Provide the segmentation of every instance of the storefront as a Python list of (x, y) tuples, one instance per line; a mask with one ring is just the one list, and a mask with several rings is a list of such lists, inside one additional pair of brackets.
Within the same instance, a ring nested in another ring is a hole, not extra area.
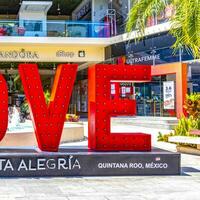
[[(106, 48), (106, 59), (108, 63), (121, 63), (133, 65), (151, 65), (154, 72), (158, 67), (162, 70), (162, 64), (164, 69), (166, 65), (170, 63), (177, 64), (170, 73), (166, 68), (165, 73), (157, 74), (153, 78), (151, 83), (140, 83), (134, 84), (134, 95), (137, 102), (137, 114), (140, 116), (177, 116), (177, 94), (176, 90), (183, 88), (182, 83), (177, 83), (176, 69), (178, 69), (179, 63), (187, 63), (187, 74), (183, 74), (180, 76), (186, 76), (187, 82), (187, 92), (200, 92), (200, 62), (194, 60), (192, 56), (185, 50), (181, 50), (175, 51), (171, 48), (175, 40), (172, 36), (167, 33), (157, 35), (146, 38), (142, 41), (135, 43), (135, 41), (131, 41), (115, 44), (111, 46)], [(171, 95), (174, 99), (172, 104), (171, 102), (171, 107), (166, 107), (166, 101), (168, 101), (165, 96), (166, 84), (171, 84), (170, 88), (172, 88)]]
[[(0, 62), (10, 64), (10, 67), (1, 67), (1, 73), (5, 75), (10, 92), (10, 105), (16, 105), (23, 100), (23, 89), (20, 84), (17, 68), (18, 63), (29, 62), (38, 64), (40, 69), (44, 90), (50, 90), (53, 80), (56, 68), (59, 63), (76, 63), (80, 66), (85, 66), (79, 69), (69, 109), (69, 112), (78, 114), (87, 117), (87, 93), (88, 83), (87, 68), (92, 63), (114, 63), (136, 65), (147, 65), (152, 66), (153, 77), (151, 83), (129, 83), (123, 82), (119, 83), (111, 82), (111, 98), (121, 98), (136, 99), (137, 103), (137, 115), (142, 116), (176, 116), (182, 112), (177, 106), (177, 99), (182, 98), (181, 106), (183, 103), (182, 94), (177, 94), (177, 88), (183, 88), (187, 87), (185, 91), (192, 92), (200, 92), (200, 64), (198, 61), (194, 62), (192, 56), (188, 54), (186, 50), (180, 50), (174, 53), (171, 47), (174, 42), (174, 38), (166, 33), (147, 38), (143, 41), (136, 43), (133, 41), (115, 44), (105, 48), (107, 44), (103, 45), (62, 45), (57, 45), (45, 43), (37, 44), (28, 44), (23, 45), (19, 43), (14, 44), (6, 43), (2, 43), (0, 50)], [(168, 84), (172, 84), (167, 88), (171, 88), (170, 99), (165, 96), (166, 89)], [(184, 81), (183, 74), (186, 78), (187, 84), (183, 85), (182, 80), (177, 81), (177, 76), (181, 76)], [(187, 73), (178, 64), (187, 62)], [(171, 101), (169, 108), (165, 105)]]
[(175, 95), (175, 85), (176, 79), (174, 74), (170, 75), (154, 76), (151, 82), (152, 83), (140, 83), (134, 84), (135, 90), (135, 96), (137, 103), (137, 115), (140, 116), (169, 116), (173, 117), (176, 116), (176, 107), (175, 102), (174, 100), (171, 104), (170, 110), (165, 104), (166, 100), (164, 93), (165, 89), (165, 84), (170, 83), (171, 83), (172, 87), (171, 96), (175, 101), (176, 96)]
[[(1, 68), (0, 72), (4, 77), (7, 83), (9, 97), (9, 101), (8, 102), (10, 107), (14, 106), (15, 105), (16, 107), (20, 107), (23, 102), (24, 104), (25, 98), (23, 88), (21, 82), (21, 81), (17, 68), (19, 63), (2, 63), (4, 62), (0, 63)], [(55, 69), (51, 68), (46, 68), (48, 67), (47, 63), (44, 67), (44, 63), (37, 63), (39, 67), (40, 70), (39, 70), (44, 92), (48, 92), (51, 91), (51, 87), (53, 84), (54, 77), (55, 73)]]
[[(11, 107), (15, 106), (19, 108), (25, 101), (23, 89), (19, 75), (18, 70), (18, 65), (21, 63), (36, 63), (38, 66), (40, 74), (44, 92), (46, 93), (50, 93), (52, 87), (57, 66), (61, 63), (75, 63), (79, 65), (80, 68), (83, 64), (88, 67), (87, 63), (96, 63), (104, 61), (104, 45), (84, 45), (53, 45), (41, 43), (42, 44), (27, 44), (23, 45), (19, 43), (20, 44), (12, 44), (2, 44), (0, 48), (0, 72), (5, 78), (7, 82), (8, 89), (9, 95), (9, 106)], [(79, 70), (77, 73), (77, 78), (75, 84), (74, 90), (69, 108), (69, 113), (75, 113), (80, 114), (87, 117), (87, 110), (88, 112), (87, 103), (87, 70)]]

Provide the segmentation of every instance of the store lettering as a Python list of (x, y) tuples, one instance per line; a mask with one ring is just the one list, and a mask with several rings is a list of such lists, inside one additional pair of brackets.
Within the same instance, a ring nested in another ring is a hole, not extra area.
[(74, 169), (81, 169), (81, 166), (79, 160), (73, 156), (67, 156), (69, 157), (56, 158), (58, 159), (50, 158), (37, 158), (36, 160), (28, 159), (20, 159), (19, 163), (17, 164), (11, 159), (0, 159), (0, 171), (16, 171), (14, 170), (21, 171), (34, 171), (51, 170), (55, 170), (53, 169), (60, 170), (70, 170), (70, 171)]
[[(114, 100), (110, 99), (110, 83), (112, 80), (143, 81), (151, 81), (151, 66), (141, 66), (109, 65), (104, 65), (100, 64), (89, 68), (89, 120), (89, 132), (88, 145), (90, 149), (97, 150), (105, 150), (109, 151), (116, 150), (151, 150), (151, 136), (148, 134), (139, 133), (131, 134), (117, 133), (119, 134), (111, 134), (110, 129), (110, 117), (113, 115), (132, 115), (136, 113), (136, 105), (135, 100)], [(27, 101), (30, 108), (32, 118), (36, 137), (38, 143), (38, 147), (43, 151), (57, 152), (58, 149), (65, 120), (65, 116), (67, 112), (76, 76), (78, 65), (74, 64), (62, 64), (57, 67), (56, 73), (52, 90), (51, 99), (49, 105), (46, 104), (37, 64), (19, 64), (19, 72)], [(5, 136), (8, 124), (8, 92), (6, 82), (2, 75), (0, 75), (0, 140), (2, 140)], [(54, 167), (54, 164), (49, 159), (48, 166)], [(39, 167), (44, 167), (41, 160), (38, 164)], [(26, 168), (24, 163), (22, 161), (20, 168)], [(6, 164), (7, 168), (12, 168), (10, 163)], [(62, 160), (61, 164), (65, 164), (65, 160)]]
[(0, 51), (0, 58), (7, 59), (39, 59), (39, 56), (37, 52), (35, 51), (26, 51), (25, 49), (21, 49), (20, 51), (15, 50), (11, 51)]
[(98, 168), (103, 169), (117, 169), (115, 168), (122, 169), (128, 168), (133, 169), (146, 169), (144, 168), (149, 169), (164, 169), (162, 168), (166, 169), (168, 168), (168, 164), (166, 163), (153, 163), (155, 162), (147, 163), (133, 163), (129, 162), (131, 163), (98, 163)]
[(75, 54), (74, 52), (66, 52), (62, 50), (60, 50), (56, 52), (56, 57), (67, 57), (72, 58), (76, 55)]
[(160, 54), (154, 55), (150, 55), (139, 57), (134, 57), (132, 53), (130, 56), (129, 54), (128, 63), (131, 64), (145, 62), (149, 61), (158, 60), (160, 59)]

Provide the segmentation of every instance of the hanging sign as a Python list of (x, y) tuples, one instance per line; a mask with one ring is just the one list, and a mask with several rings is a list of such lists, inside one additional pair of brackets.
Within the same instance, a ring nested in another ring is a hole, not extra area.
[(167, 81), (163, 83), (163, 89), (164, 105), (164, 109), (168, 110), (175, 109), (175, 101), (174, 86), (174, 81)]

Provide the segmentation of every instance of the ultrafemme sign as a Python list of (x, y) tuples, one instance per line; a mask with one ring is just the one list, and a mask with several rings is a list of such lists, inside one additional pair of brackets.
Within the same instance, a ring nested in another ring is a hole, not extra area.
[[(139, 82), (151, 80), (151, 66), (137, 66), (115, 65), (95, 65), (97, 66), (90, 67), (88, 72), (89, 76), (89, 126), (88, 146), (90, 149), (107, 151), (120, 150), (143, 151), (147, 151), (151, 150), (151, 136), (143, 133), (137, 133), (133, 134), (129, 133), (122, 133), (112, 134), (110, 131), (110, 118), (114, 115), (132, 115), (136, 114), (136, 104), (135, 100), (114, 100), (110, 98), (110, 89), (112, 80), (118, 80)], [(51, 96), (50, 104), (46, 105), (43, 92), (42, 85), (39, 74), (38, 69), (36, 64), (19, 64), (19, 72), (30, 109), (38, 146), (43, 151), (58, 151), (62, 131), (73, 87), (76, 76), (77, 69), (77, 65), (68, 65), (64, 64), (58, 66), (56, 73)], [(6, 133), (8, 122), (8, 94), (6, 82), (2, 75), (0, 75), (0, 139), (2, 140)]]

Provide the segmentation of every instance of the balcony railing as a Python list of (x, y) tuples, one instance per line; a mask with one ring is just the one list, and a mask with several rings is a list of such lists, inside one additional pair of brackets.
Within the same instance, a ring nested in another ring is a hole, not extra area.
[(19, 21), (4, 20), (0, 21), (0, 36), (19, 36), (40, 37), (85, 37), (89, 38), (110, 37), (110, 27), (109, 23), (98, 23), (82, 21), (58, 21), (50, 20), (52, 21), (32, 20), (21, 20)]

